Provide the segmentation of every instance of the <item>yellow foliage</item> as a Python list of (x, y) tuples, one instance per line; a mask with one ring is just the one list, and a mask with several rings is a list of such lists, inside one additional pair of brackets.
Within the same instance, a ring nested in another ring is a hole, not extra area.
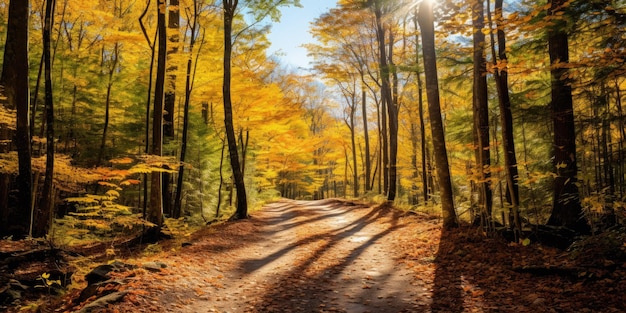
[(9, 109), (4, 106), (5, 105), (0, 105), (0, 128), (12, 130), (16, 130), (16, 110)]

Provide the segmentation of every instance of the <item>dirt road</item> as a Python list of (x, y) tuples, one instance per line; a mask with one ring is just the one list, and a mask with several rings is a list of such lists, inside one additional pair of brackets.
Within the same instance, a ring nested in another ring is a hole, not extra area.
[[(539, 245), (512, 244), (498, 238), (488, 238), (477, 229), (469, 227), (447, 231), (442, 230), (438, 219), (426, 214), (409, 214), (384, 206), (371, 206), (340, 200), (305, 202), (283, 200), (267, 206), (249, 219), (215, 225), (194, 233), (184, 247), (169, 240), (145, 249), (140, 258), (122, 260), (134, 265), (133, 270), (121, 272), (100, 290), (103, 295), (109, 287), (117, 299), (111, 304), (104, 303), (102, 312), (341, 312), (443, 312), (447, 313), (490, 312), (626, 312), (626, 265), (603, 258), (592, 251), (581, 255)], [(69, 311), (92, 312), (85, 310), (87, 303), (97, 303), (108, 297), (76, 301), (78, 293), (72, 292), (62, 299), (65, 309), (40, 310), (44, 312)], [(545, 269), (541, 274), (530, 273), (523, 269)], [(583, 272), (574, 276), (569, 273), (582, 268)]]
[(169, 265), (162, 278), (144, 298), (151, 298), (152, 310), (167, 312), (409, 312), (424, 311), (429, 305), (429, 298), (423, 286), (406, 266), (396, 263), (390, 242), (393, 232), (402, 228), (395, 218), (384, 216), (393, 213), (388, 210), (334, 200), (307, 202), (284, 200), (269, 205), (248, 221), (236, 222), (225, 229), (216, 229), (210, 234), (200, 234), (190, 247), (181, 249), (167, 260), (161, 260)]

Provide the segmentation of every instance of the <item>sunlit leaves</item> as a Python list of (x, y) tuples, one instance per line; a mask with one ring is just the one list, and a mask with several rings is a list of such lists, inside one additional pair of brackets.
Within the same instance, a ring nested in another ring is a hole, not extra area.
[(12, 130), (15, 130), (16, 110), (8, 109), (3, 105), (1, 106), (0, 107), (0, 127)]
[(292, 6), (301, 7), (300, 0), (250, 0), (248, 1), (243, 1), (239, 4), (245, 6), (246, 13), (252, 15), (257, 20), (261, 20), (268, 16), (272, 21), (280, 21), (281, 13), (279, 9), (282, 6)]

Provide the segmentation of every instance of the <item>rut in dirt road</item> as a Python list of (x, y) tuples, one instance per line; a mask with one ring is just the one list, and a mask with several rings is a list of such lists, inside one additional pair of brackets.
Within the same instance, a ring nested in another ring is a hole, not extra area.
[(232, 270), (225, 274), (221, 284), (208, 294), (222, 295), (206, 301), (197, 301), (186, 307), (184, 311), (213, 312), (407, 312), (424, 311), (429, 305), (425, 291), (415, 284), (413, 274), (403, 266), (394, 261), (389, 235), (402, 227), (396, 223), (396, 218), (383, 216), (394, 212), (381, 208), (375, 208), (333, 200), (307, 202), (284, 200), (267, 206), (253, 218), (259, 227), (257, 231), (260, 235), (255, 242), (236, 252), (229, 255)]

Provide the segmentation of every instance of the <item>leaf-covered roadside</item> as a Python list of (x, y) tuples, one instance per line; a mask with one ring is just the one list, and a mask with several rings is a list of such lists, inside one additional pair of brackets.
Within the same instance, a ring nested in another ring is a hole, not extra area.
[[(104, 305), (98, 310), (108, 312), (194, 312), (200, 310), (222, 312), (274, 312), (284, 310), (296, 312), (350, 312), (350, 305), (359, 305), (371, 312), (624, 312), (626, 289), (624, 260), (618, 252), (623, 250), (623, 243), (615, 247), (621, 236), (608, 234), (580, 243), (574, 251), (564, 251), (532, 243), (527, 246), (509, 243), (497, 238), (487, 238), (474, 228), (465, 227), (442, 233), (439, 220), (426, 214), (407, 213), (393, 208), (335, 201), (329, 203), (342, 214), (315, 215), (311, 204), (293, 208), (285, 204), (281, 210), (258, 212), (251, 219), (214, 225), (194, 233), (182, 247), (180, 242), (169, 241), (149, 247), (150, 253), (119, 261), (131, 265), (126, 269), (112, 273), (109, 282), (100, 287), (99, 294), (77, 301), (86, 284), (78, 274), (74, 283), (80, 287), (61, 298), (46, 296), (36, 302), (39, 310), (83, 311), (101, 295), (108, 294), (119, 297), (119, 302)], [(395, 287), (408, 293), (404, 296), (383, 296), (384, 288), (394, 287), (378, 277), (367, 272), (388, 265), (405, 275), (410, 283)], [(270, 248), (285, 254), (286, 260), (269, 259), (259, 264), (260, 253)], [(372, 255), (364, 253), (365, 248), (376, 250)], [(372, 235), (369, 239), (362, 234), (365, 229)], [(264, 276), (252, 275), (265, 270)], [(8, 312), (16, 312), (21, 307), (16, 307)]]
[[(467, 227), (443, 233), (438, 226), (420, 233), (405, 228), (395, 235), (400, 260), (412, 268), (418, 277), (426, 281), (432, 294), (432, 311), (451, 312), (623, 312), (626, 308), (626, 268), (623, 258), (612, 260), (604, 253), (615, 246), (602, 244), (610, 240), (602, 236), (579, 243), (575, 250), (565, 251), (532, 243), (528, 246), (510, 243), (498, 238), (486, 238), (475, 229)], [(422, 223), (419, 219), (411, 217), (409, 223), (418, 225)]]

